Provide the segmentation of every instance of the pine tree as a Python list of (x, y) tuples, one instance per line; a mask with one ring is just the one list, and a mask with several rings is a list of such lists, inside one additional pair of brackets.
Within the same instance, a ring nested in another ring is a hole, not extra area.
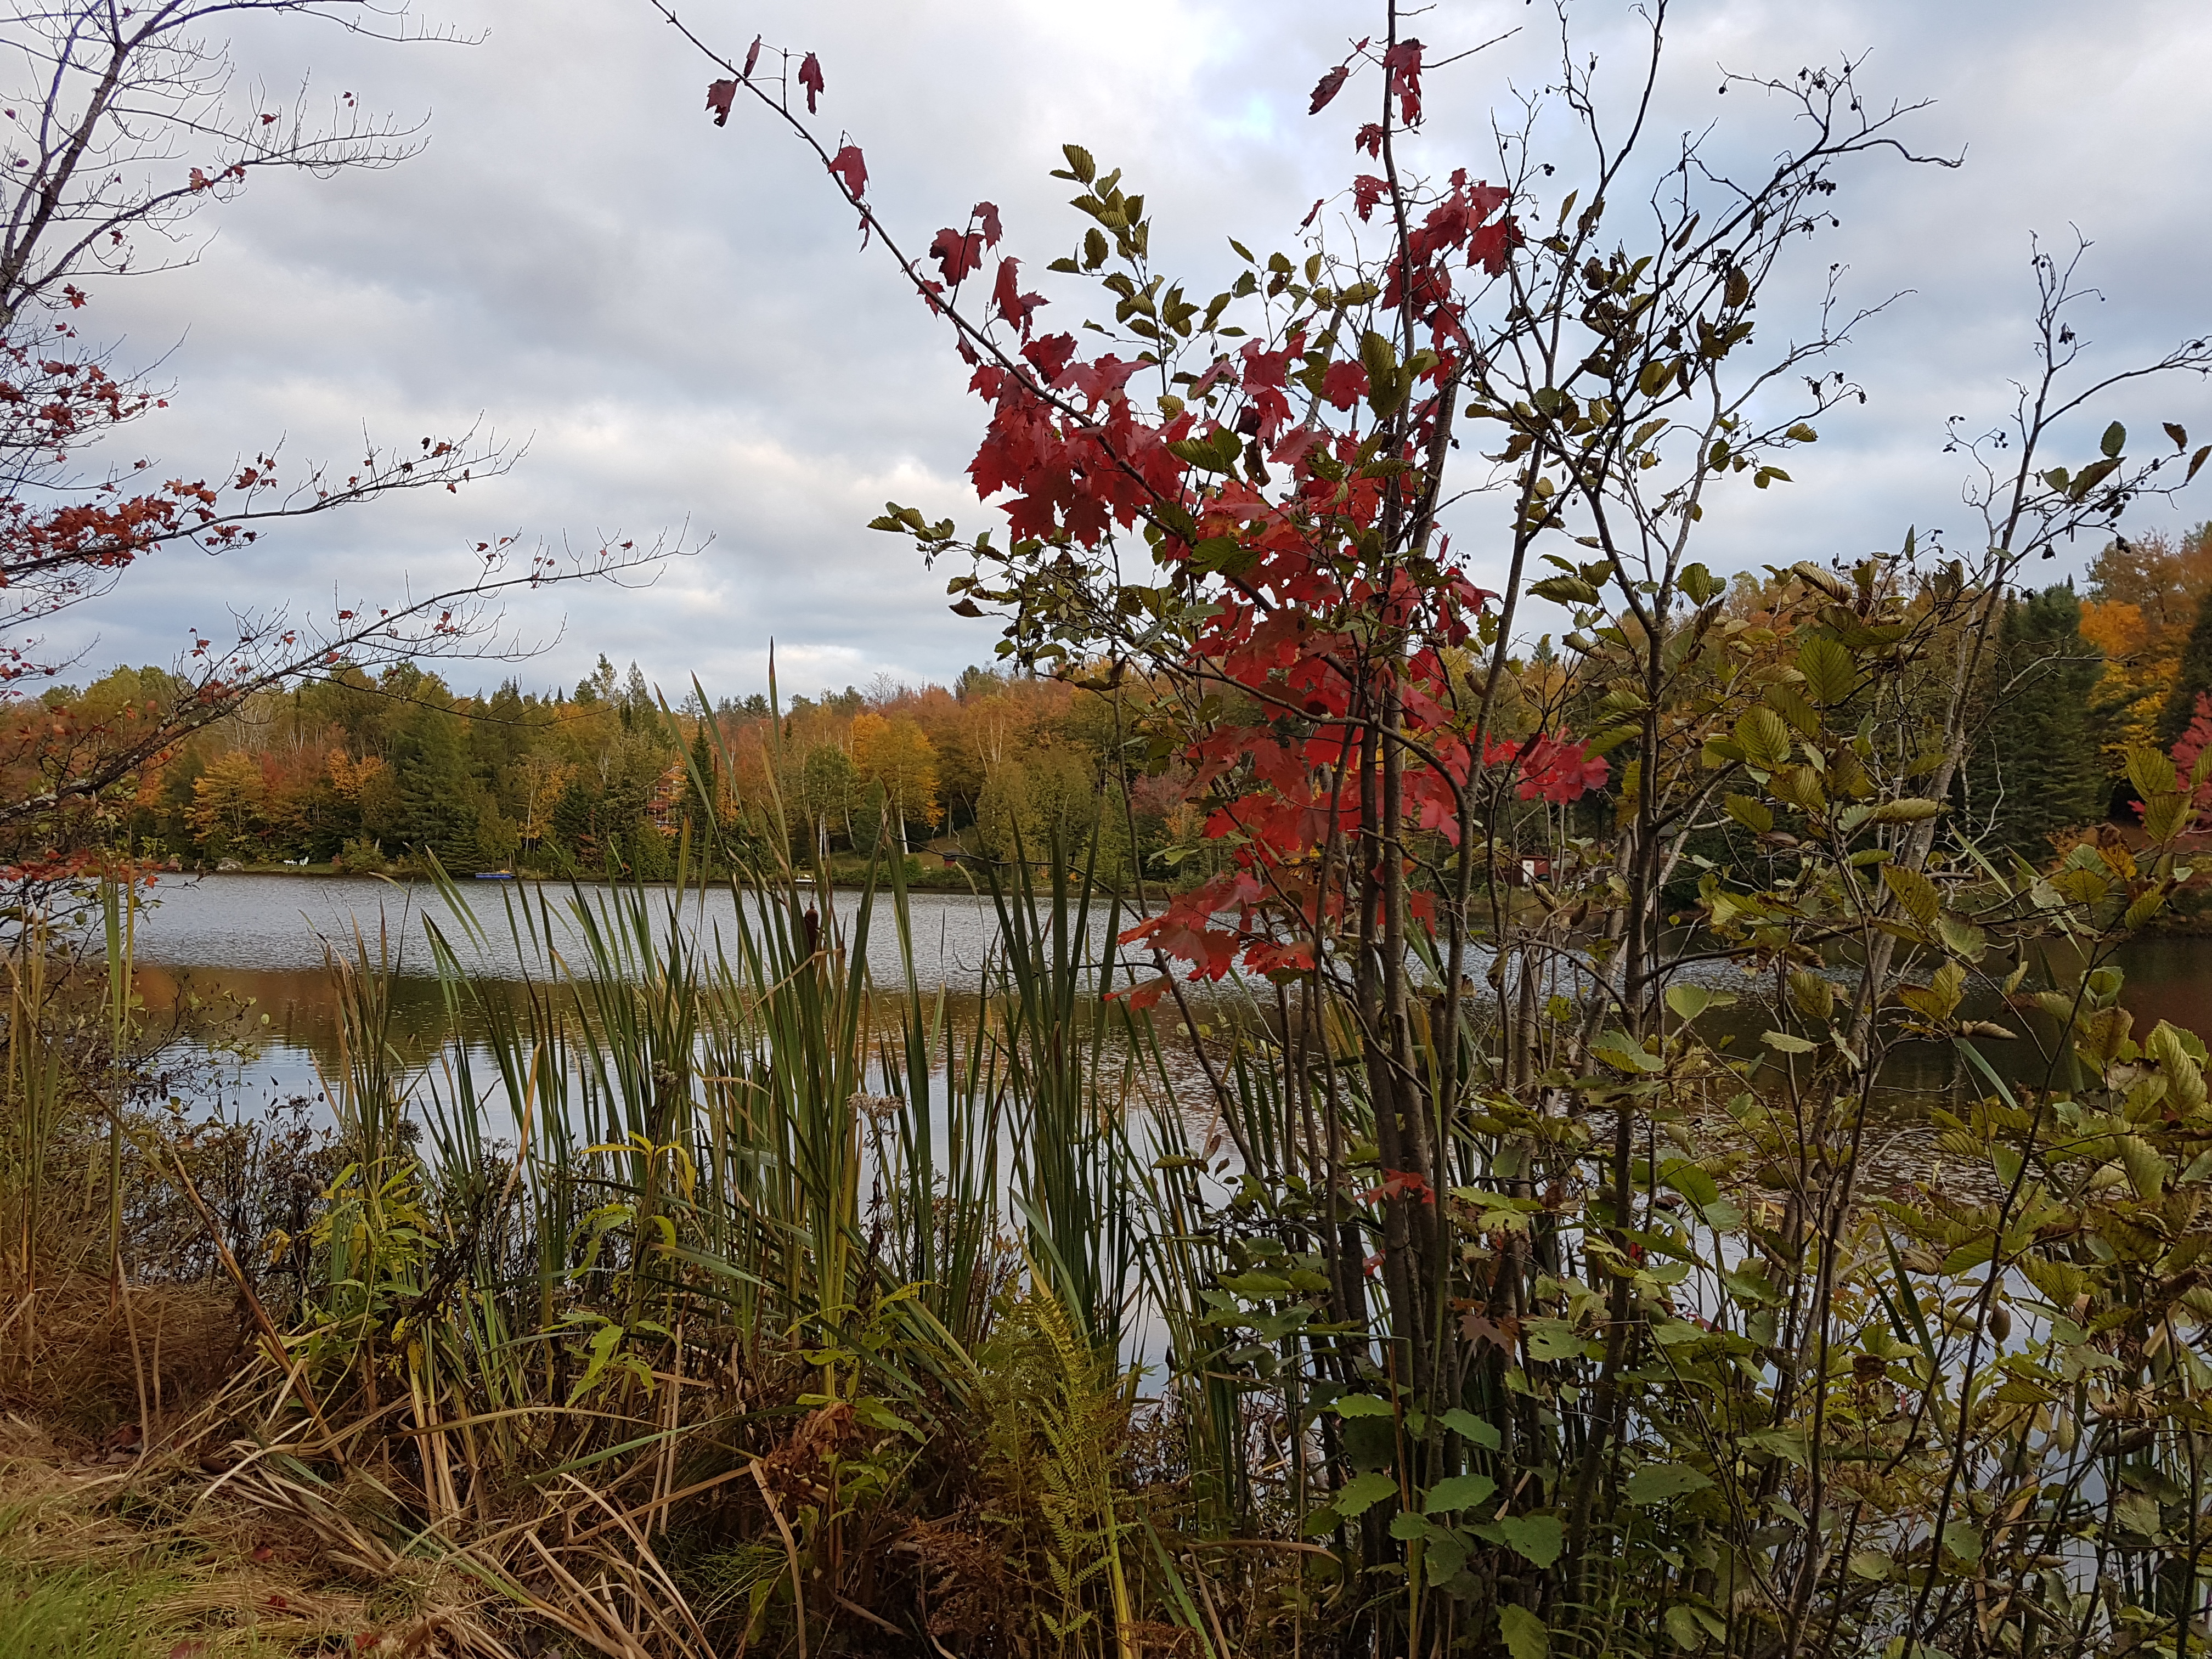
[(447, 870), (458, 873), (471, 873), (481, 866), (475, 833), (479, 808), (478, 792), (467, 763), (461, 720), (447, 710), (419, 708), (394, 736), (392, 764), (399, 801), (398, 830), (400, 840), (416, 854), (433, 854)]
[(2182, 651), (2173, 682), (2160, 710), (2154, 733), (2157, 744), (2163, 749), (2170, 748), (2187, 730), (2195, 716), (2198, 695), (2212, 692), (2212, 591), (2198, 605), (2195, 623)]
[(1984, 686), (1985, 723), (1965, 782), (1968, 823), (1990, 849), (2008, 848), (2039, 864), (2050, 856), (2051, 833), (2103, 817), (2108, 787), (2089, 710), (2094, 690), (2104, 669), (2100, 654), (2080, 633), (2080, 607), (2070, 584), (2008, 600)]

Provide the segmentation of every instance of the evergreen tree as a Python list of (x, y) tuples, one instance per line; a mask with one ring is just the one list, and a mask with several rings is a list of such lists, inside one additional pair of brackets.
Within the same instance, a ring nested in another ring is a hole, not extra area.
[(2194, 624), (2182, 649), (2175, 676), (2156, 722), (2154, 738), (2160, 749), (2169, 748), (2187, 731), (2195, 716), (2198, 695), (2212, 692), (2212, 592), (2208, 592), (2197, 606)]
[(1963, 784), (1969, 823), (1989, 849), (2008, 848), (2039, 864), (2050, 857), (2051, 833), (2103, 817), (2108, 787), (2089, 711), (2093, 690), (2104, 670), (2100, 654), (2080, 633), (2080, 606), (2070, 584), (2008, 599), (1984, 684), (1984, 726)]
[(467, 764), (461, 719), (443, 708), (418, 708), (395, 734), (392, 745), (392, 773), (398, 799), (397, 834), (415, 854), (433, 854), (448, 870), (459, 873), (472, 872), (481, 866), (476, 839), (479, 793)]

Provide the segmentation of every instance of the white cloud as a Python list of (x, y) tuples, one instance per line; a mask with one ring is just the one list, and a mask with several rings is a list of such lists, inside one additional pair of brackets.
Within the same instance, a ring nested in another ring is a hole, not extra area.
[[(345, 455), (364, 428), (389, 441), (483, 421), (531, 444), (515, 474), (461, 496), (390, 502), (220, 561), (164, 553), (82, 620), (101, 635), (91, 661), (169, 659), (182, 630), (240, 594), (301, 599), (459, 568), (468, 544), (509, 530), (580, 542), (690, 526), (713, 544), (638, 592), (567, 591), (513, 607), (517, 627), (559, 643), (519, 672), (528, 684), (573, 683), (601, 651), (676, 689), (696, 670), (718, 694), (763, 690), (770, 638), (788, 691), (865, 682), (876, 672), (945, 678), (991, 653), (990, 625), (956, 619), (905, 542), (864, 528), (887, 496), (982, 524), (961, 476), (982, 418), (945, 337), (858, 236), (811, 160), (744, 109), (718, 131), (701, 108), (710, 70), (640, 3), (428, 0), (429, 15), (490, 33), (480, 46), (395, 48), (291, 23), (240, 39), (246, 71), (286, 87), (313, 66), (315, 88), (430, 120), (428, 150), (391, 173), (268, 184), (221, 214), (221, 232), (191, 270), (100, 289), (88, 319), (128, 336), (129, 353), (170, 355), (178, 406), (141, 439), (170, 471), (215, 467), (283, 434), (291, 454)], [(1774, 141), (1773, 111), (1740, 90), (1716, 100), (1717, 67), (1790, 76), (1802, 64), (1868, 51), (1868, 86), (1936, 105), (1916, 123), (1917, 143), (1968, 158), (1958, 171), (1873, 162), (1837, 200), (1844, 228), (1808, 254), (1811, 279), (1838, 258), (1861, 299), (1912, 289), (1840, 359), (1873, 399), (1830, 422), (1791, 488), (1735, 500), (1710, 522), (1709, 558), (1724, 567), (1893, 544), (1906, 524), (1966, 528), (1942, 419), (1996, 420), (2027, 359), (2028, 232), (2094, 238), (2099, 346), (2118, 360), (2209, 326), (2203, 276), (2212, 257), (2212, 112), (2198, 87), (2212, 52), (2212, 12), (2185, 0), (2114, 0), (2095, 19), (2049, 0), (1909, 7), (1867, 0), (1722, 0), (1677, 6), (1658, 108), (1664, 131), (1721, 117), (1723, 149), (1753, 157)], [(874, 0), (685, 6), (686, 21), (739, 52), (754, 31), (822, 53), (829, 83), (821, 119), (866, 147), (873, 199), (916, 245), (981, 198), (996, 200), (1032, 273), (1073, 240), (1076, 225), (1048, 170), (1072, 137), (1141, 180), (1157, 214), (1156, 252), (1206, 279), (1224, 271), (1228, 234), (1272, 246), (1352, 170), (1340, 109), (1309, 122), (1305, 93), (1367, 14), (1318, 1), (1133, 0), (1107, 10), (1053, 0), (986, 0), (923, 7)], [(1421, 23), (1436, 54), (1518, 26), (1516, 39), (1432, 78), (1431, 155), (1484, 170), (1486, 125), (1510, 85), (1540, 85), (1552, 67), (1544, 10), (1502, 3), (1431, 12)], [(2175, 417), (2212, 430), (2206, 390), (2178, 386), (2123, 400), (2131, 426)], [(1626, 9), (1582, 6), (1577, 21), (1607, 52), (1626, 44)], [(1081, 298), (1061, 293), (1051, 320), (1075, 321)], [(1481, 517), (1460, 530), (1480, 562)]]

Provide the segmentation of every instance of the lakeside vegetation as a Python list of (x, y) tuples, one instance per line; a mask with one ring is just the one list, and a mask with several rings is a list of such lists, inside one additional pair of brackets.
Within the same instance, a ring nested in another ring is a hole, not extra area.
[[(890, 502), (873, 526), (947, 573), (955, 611), (997, 620), (996, 672), (787, 706), (672, 707), (606, 662), (571, 694), (461, 699), (401, 650), (111, 680), (6, 706), (7, 990), (0, 1054), (0, 1405), (7, 1408), (0, 1589), (34, 1644), (147, 1637), (194, 1653), (1073, 1659), (2189, 1659), (2212, 1638), (2212, 1052), (2177, 1022), (2136, 1030), (2114, 953), (2194, 899), (2212, 775), (2207, 540), (2127, 542), (2129, 513), (2178, 498), (2212, 453), (2131, 401), (2212, 366), (2212, 338), (2109, 372), (2083, 363), (2081, 256), (2033, 251), (2031, 360), (2014, 410), (1951, 434), (1972, 538), (1717, 574), (1701, 528), (1742, 490), (1788, 487), (1854, 387), (1826, 361), (1871, 313), (1770, 317), (1856, 171), (1912, 163), (1909, 108), (1864, 94), (1855, 62), (1738, 86), (1759, 143), (1676, 149), (1646, 129), (1669, 8), (1652, 0), (1624, 100), (1564, 39), (1554, 96), (1475, 167), (1424, 157), (1425, 48), (1391, 4), (1310, 94), (1315, 118), (1355, 86), (1354, 176), (1273, 251), (1244, 246), (1217, 286), (1158, 264), (1139, 181), (1065, 144), (1078, 237), (1033, 293), (990, 201), (908, 255), (813, 52), (720, 47), (652, 2), (708, 70), (704, 116), (781, 131), (970, 371), (981, 530)], [(145, 862), (252, 852), (405, 866), (445, 889), (423, 925), (459, 1042), (403, 1061), (388, 936), (332, 946), (337, 1053), (322, 1091), (258, 1122), (190, 1111), (170, 1031), (131, 989)], [(33, 513), (19, 489), (0, 552), (72, 604), (189, 517), (231, 537), (211, 485)], [(979, 997), (955, 1001), (914, 972), (908, 860), (953, 835), (999, 924)], [(503, 886), (494, 930), (454, 878), (532, 863), (609, 884)], [(2071, 543), (2108, 549), (2084, 595), (2033, 576)], [(1453, 529), (1471, 495), (1493, 502), (1486, 591)], [(720, 932), (685, 931), (677, 908), (707, 881), (735, 890)], [(1940, 1099), (1899, 1079), (1933, 1045), (1959, 1062)], [(857, 901), (813, 884), (833, 856), (866, 862)], [(15, 380), (92, 377), (22, 350)], [(902, 965), (872, 978), (868, 939), (890, 933)], [(1568, 624), (1530, 640), (1530, 596)]]

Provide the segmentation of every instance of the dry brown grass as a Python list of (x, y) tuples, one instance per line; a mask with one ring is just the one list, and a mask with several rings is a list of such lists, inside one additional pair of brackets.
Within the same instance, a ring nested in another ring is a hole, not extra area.
[(149, 1435), (158, 1443), (166, 1427), (184, 1421), (220, 1388), (243, 1358), (246, 1328), (234, 1297), (222, 1287), (203, 1283), (137, 1285), (118, 1297), (106, 1276), (80, 1274), (0, 1297), (0, 1408), (36, 1422), (67, 1449), (79, 1453)]
[(386, 1550), (349, 1551), (329, 1522), (213, 1476), (194, 1461), (170, 1451), (83, 1449), (73, 1428), (55, 1434), (38, 1420), (12, 1411), (0, 1416), (0, 1580), (20, 1599), (43, 1582), (71, 1584), (94, 1574), (133, 1627), (116, 1633), (118, 1651), (201, 1659), (228, 1655), (452, 1656), (452, 1659), (516, 1659), (516, 1650), (497, 1632), (495, 1599), (480, 1581), (449, 1566), (396, 1558)]

